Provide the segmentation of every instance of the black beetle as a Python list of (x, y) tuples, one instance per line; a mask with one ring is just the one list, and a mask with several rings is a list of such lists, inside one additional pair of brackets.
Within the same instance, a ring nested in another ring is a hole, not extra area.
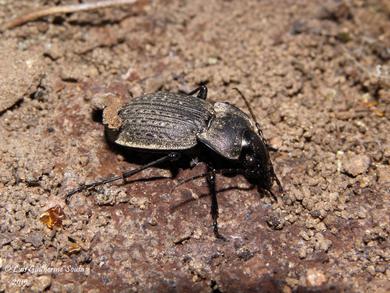
[[(206, 101), (207, 93), (207, 85), (202, 85), (188, 94), (180, 93), (159, 92), (145, 95), (131, 99), (128, 103), (118, 109), (117, 114), (120, 124), (115, 128), (106, 127), (106, 135), (109, 141), (126, 147), (144, 150), (166, 152), (162, 157), (147, 164), (126, 172), (119, 176), (114, 176), (96, 181), (89, 184), (84, 184), (69, 192), (66, 198), (68, 203), (70, 196), (80, 191), (103, 184), (126, 178), (148, 168), (162, 163), (175, 161), (185, 154), (190, 158), (201, 157), (203, 153), (211, 153), (204, 162), (208, 165), (207, 180), (211, 195), (211, 214), (213, 221), (214, 234), (218, 238), (223, 238), (218, 231), (218, 206), (215, 185), (215, 179), (216, 173), (227, 174), (241, 174), (262, 189), (272, 193), (271, 188), (274, 181), (276, 181), (281, 192), (282, 187), (274, 171), (268, 150), (268, 146), (256, 121), (247, 101), (240, 91), (236, 89), (244, 100), (249, 109), (252, 119), (238, 108), (226, 102), (211, 103)], [(215, 162), (224, 161), (230, 168), (219, 168)]]

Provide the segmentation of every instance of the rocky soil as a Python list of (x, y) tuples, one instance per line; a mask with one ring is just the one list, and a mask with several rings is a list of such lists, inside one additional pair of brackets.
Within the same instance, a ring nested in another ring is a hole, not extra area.
[[(0, 32), (0, 291), (107, 292), (390, 292), (389, 210), (390, 206), (390, 4), (384, 0), (294, 1), (162, 0), (154, 1), (140, 0), (135, 4), (84, 12), (50, 16)], [(238, 87), (248, 97), (266, 138), (277, 151), (271, 153), (275, 169), (285, 189), (283, 194), (276, 192), (277, 200), (252, 188), (243, 177), (218, 177), (220, 213), (220, 232), (227, 238), (227, 242), (216, 240), (212, 232), (208, 188), (203, 177), (173, 188), (185, 179), (203, 173), (205, 166), (201, 163), (191, 169), (182, 169), (173, 180), (168, 168), (151, 168), (133, 177), (125, 185), (121, 182), (106, 185), (74, 195), (67, 206), (64, 201), (66, 192), (82, 183), (123, 171), (138, 165), (140, 155), (107, 145), (96, 108), (96, 98), (109, 93), (122, 100), (147, 92), (159, 90), (190, 91), (201, 82), (208, 82), (210, 101), (228, 101), (246, 111), (245, 105), (233, 88)], [(54, 0), (18, 1), (0, 0), (0, 18), (3, 22), (23, 13), (43, 7), (79, 3), (75, 1)]]

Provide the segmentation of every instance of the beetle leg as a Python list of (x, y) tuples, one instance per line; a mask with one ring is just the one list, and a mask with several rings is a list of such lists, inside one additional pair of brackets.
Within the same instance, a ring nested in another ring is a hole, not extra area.
[(209, 169), (209, 171), (207, 174), (207, 180), (211, 194), (211, 214), (213, 222), (213, 226), (215, 237), (219, 239), (226, 240), (223, 236), (219, 234), (218, 227), (218, 221), (217, 223), (218, 215), (218, 204), (216, 194), (216, 170), (214, 169)]
[(284, 190), (282, 185), (280, 181), (276, 175), (274, 171), (273, 174), (273, 176), (272, 174), (274, 180), (275, 180), (278, 186), (280, 194), (281, 192), (282, 194)]
[(83, 184), (67, 193), (65, 200), (66, 204), (68, 204), (71, 196), (77, 193), (90, 188), (98, 186), (115, 181), (129, 177), (146, 169), (165, 162), (170, 162), (178, 160), (180, 157), (180, 153), (176, 152), (172, 152), (162, 157), (149, 163), (132, 170), (126, 171), (121, 174), (123, 175), (118, 175), (104, 178), (87, 184)]
[[(181, 180), (172, 188), (170, 192), (172, 193), (175, 189), (184, 184), (200, 178), (204, 177), (208, 175), (208, 173), (203, 173), (201, 174), (195, 175), (191, 177)], [(216, 173), (224, 175), (232, 175), (241, 174), (243, 173), (241, 169), (236, 169), (231, 168), (227, 169), (221, 169), (215, 170)]]
[(198, 92), (197, 97), (198, 98), (205, 100), (207, 98), (207, 94), (208, 90), (206, 85), (202, 84), (204, 85), (200, 85), (200, 86), (189, 93), (188, 94), (188, 95), (192, 95)]
[(205, 177), (208, 174), (206, 173), (201, 173), (203, 174), (196, 175), (189, 178), (188, 178), (181, 180), (174, 186), (173, 187), (170, 192), (171, 193), (177, 188), (182, 185), (188, 182), (190, 182), (199, 178)]

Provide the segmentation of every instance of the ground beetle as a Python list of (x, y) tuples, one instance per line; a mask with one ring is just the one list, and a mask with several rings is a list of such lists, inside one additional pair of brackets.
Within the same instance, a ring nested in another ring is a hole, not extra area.
[[(81, 185), (67, 194), (67, 202), (74, 193), (93, 187), (126, 178), (150, 167), (166, 162), (178, 161), (180, 157), (195, 158), (202, 158), (208, 168), (206, 175), (211, 195), (211, 214), (213, 221), (214, 234), (218, 238), (223, 238), (218, 231), (218, 207), (215, 184), (216, 173), (227, 174), (241, 174), (260, 188), (269, 192), (273, 195), (271, 188), (275, 180), (282, 192), (282, 187), (274, 171), (268, 150), (268, 146), (256, 121), (247, 101), (240, 91), (236, 89), (244, 100), (250, 112), (252, 119), (238, 108), (226, 102), (219, 102), (211, 103), (206, 101), (207, 93), (207, 85), (202, 85), (188, 94), (180, 93), (159, 92), (145, 95), (131, 99), (128, 103), (118, 109), (116, 114), (120, 122), (115, 129), (106, 126), (107, 140), (126, 147), (143, 150), (166, 152), (160, 158), (133, 170), (127, 171), (120, 175), (106, 178), (87, 184)], [(220, 165), (229, 167), (224, 168)]]

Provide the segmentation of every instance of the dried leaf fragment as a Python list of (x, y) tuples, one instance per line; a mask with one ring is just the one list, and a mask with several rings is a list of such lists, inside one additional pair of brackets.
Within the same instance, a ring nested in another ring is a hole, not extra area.
[(56, 227), (61, 227), (62, 225), (62, 220), (65, 216), (63, 211), (61, 207), (57, 205), (57, 206), (51, 208), (41, 214), (39, 218), (42, 223), (46, 225), (49, 229), (53, 229), (56, 225)]

